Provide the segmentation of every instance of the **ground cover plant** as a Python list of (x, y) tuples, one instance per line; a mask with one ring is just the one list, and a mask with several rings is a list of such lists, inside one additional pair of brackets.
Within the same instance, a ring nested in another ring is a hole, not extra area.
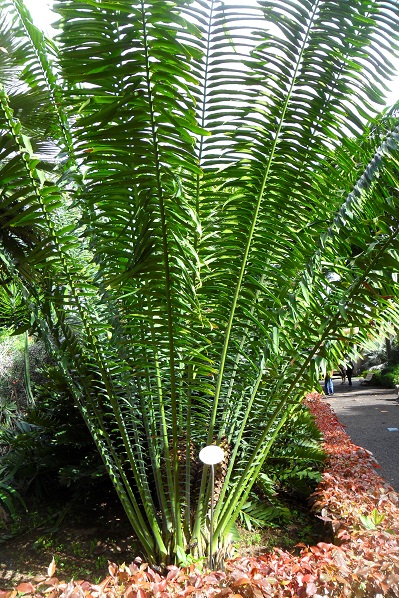
[[(165, 0), (63, 0), (54, 4), (59, 18), (58, 38), (49, 41), (34, 26), (22, 0), (1, 0), (0, 127), (0, 279), (6, 293), (19, 297), (21, 326), (42, 338), (86, 424), (147, 560), (154, 565), (187, 564), (212, 554), (221, 565), (229, 551), (235, 525), (284, 426), (289, 423), (298, 404), (326, 368), (336, 366), (354, 342), (361, 342), (386, 321), (398, 325), (398, 287), (395, 274), (399, 265), (398, 123), (394, 113), (377, 116), (387, 79), (394, 74), (388, 55), (398, 53), (399, 7), (395, 0), (264, 0), (240, 9), (236, 2)], [(213, 542), (210, 547), (209, 470), (198, 463), (199, 449), (214, 442), (223, 448), (225, 457), (218, 470)]]
[(327, 466), (322, 480), (313, 496), (312, 508), (333, 531), (334, 543), (321, 542), (314, 546), (302, 546), (299, 556), (277, 549), (257, 556), (239, 556), (226, 562), (226, 571), (211, 572), (198, 563), (186, 568), (170, 566), (164, 575), (140, 559), (128, 564), (110, 564), (108, 577), (98, 584), (81, 581), (60, 581), (55, 576), (54, 564), (50, 566), (47, 579), (44, 572), (42, 583), (22, 583), (14, 590), (1, 592), (1, 598), (13, 598), (18, 595), (55, 596), (129, 596), (136, 598), (170, 598), (174, 596), (189, 596), (196, 598), (227, 596), (231, 598), (291, 597), (304, 598), (309, 596), (354, 597), (385, 595), (395, 597), (399, 590), (399, 496), (378, 474), (378, 465), (368, 451), (352, 443), (329, 406), (317, 393), (312, 393), (306, 400), (324, 434), (326, 451), (328, 455)]

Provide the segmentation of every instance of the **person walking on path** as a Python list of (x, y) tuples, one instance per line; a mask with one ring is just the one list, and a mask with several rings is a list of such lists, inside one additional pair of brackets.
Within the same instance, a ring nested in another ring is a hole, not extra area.
[(332, 370), (331, 372), (326, 372), (324, 383), (325, 383), (325, 394), (328, 395), (332, 395), (334, 394), (333, 377), (332, 379), (333, 374)]
[(345, 364), (341, 363), (340, 365), (339, 363), (339, 369), (341, 377), (341, 384), (342, 386), (345, 382), (346, 378), (346, 369)]
[(352, 385), (352, 377), (354, 366), (352, 360), (347, 355), (346, 370), (346, 374), (348, 381), (348, 383), (351, 387)]

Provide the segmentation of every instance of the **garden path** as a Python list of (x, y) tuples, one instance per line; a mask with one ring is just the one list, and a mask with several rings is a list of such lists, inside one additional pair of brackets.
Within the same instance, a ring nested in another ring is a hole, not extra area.
[(371, 452), (381, 467), (377, 472), (399, 493), (399, 402), (396, 391), (392, 389), (379, 388), (368, 385), (360, 385), (358, 378), (352, 378), (353, 385), (341, 384), (340, 378), (334, 378), (334, 395), (324, 398), (331, 406), (353, 442)]

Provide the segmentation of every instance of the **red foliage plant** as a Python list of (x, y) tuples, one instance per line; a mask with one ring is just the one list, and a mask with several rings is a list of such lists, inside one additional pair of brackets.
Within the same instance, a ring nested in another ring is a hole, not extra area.
[(193, 564), (188, 568), (169, 567), (167, 575), (162, 576), (137, 558), (130, 566), (109, 564), (109, 577), (97, 585), (84, 581), (62, 582), (53, 577), (54, 565), (50, 565), (47, 579), (35, 586), (29, 582), (21, 584), (12, 591), (0, 591), (0, 598), (12, 598), (34, 596), (38, 598), (133, 598), (170, 598), (174, 597), (207, 598), (262, 598), (273, 597), (320, 598), (328, 596), (336, 598), (359, 597), (399, 596), (399, 520), (398, 495), (377, 473), (378, 464), (368, 451), (353, 444), (330, 407), (318, 393), (312, 393), (304, 399), (324, 436), (324, 447), (328, 457), (322, 480), (312, 498), (312, 510), (333, 529), (334, 543), (319, 543), (315, 546), (302, 546), (300, 554), (296, 556), (278, 549), (260, 556), (240, 557), (227, 561), (225, 572), (202, 571)]

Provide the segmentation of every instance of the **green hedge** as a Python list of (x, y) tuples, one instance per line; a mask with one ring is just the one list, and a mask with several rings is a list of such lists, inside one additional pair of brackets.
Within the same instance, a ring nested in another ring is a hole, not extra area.
[[(383, 369), (379, 370), (370, 370), (374, 374), (372, 380), (373, 385), (379, 386), (387, 388), (394, 388), (399, 382), (399, 364), (389, 365)], [(362, 377), (365, 377), (367, 375), (367, 371), (362, 373)]]

